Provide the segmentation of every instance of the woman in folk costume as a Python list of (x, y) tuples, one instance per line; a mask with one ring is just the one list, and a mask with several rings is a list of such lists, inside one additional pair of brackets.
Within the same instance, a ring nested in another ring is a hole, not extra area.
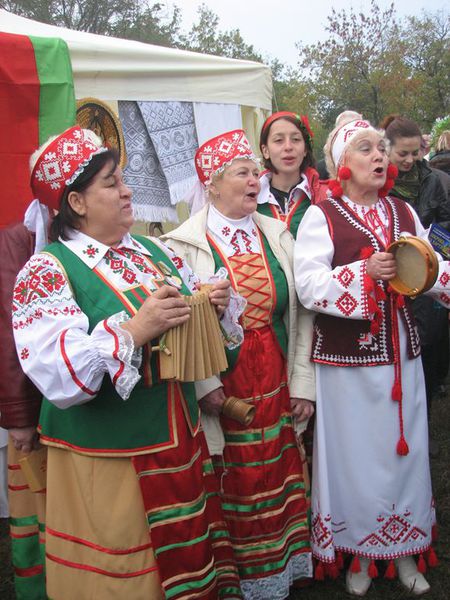
[[(294, 581), (311, 576), (311, 561), (305, 489), (301, 461), (294, 431), (292, 416), (303, 424), (313, 411), (314, 388), (313, 371), (309, 358), (312, 332), (312, 313), (299, 312), (292, 273), (293, 241), (284, 223), (256, 213), (257, 197), (260, 187), (256, 160), (243, 130), (234, 130), (218, 136), (204, 143), (196, 153), (195, 162), (201, 184), (206, 187), (210, 202), (181, 226), (164, 237), (177, 253), (191, 261), (199, 273), (207, 277), (223, 266), (227, 269), (233, 288), (248, 301), (241, 319), (244, 335), (243, 346), (228, 354), (229, 369), (222, 376), (223, 389), (217, 392), (214, 401), (209, 397), (201, 400), (202, 418), (209, 447), (221, 485), (222, 503), (238, 565), (244, 597), (249, 600), (270, 600), (286, 598)], [(248, 428), (220, 413), (223, 402), (231, 395), (256, 406), (255, 418)]]
[[(312, 492), (312, 549), (317, 559), (316, 578), (322, 578), (324, 573), (336, 574), (345, 553), (354, 556), (346, 578), (348, 592), (362, 597), (377, 574), (376, 559), (388, 560), (386, 577), (394, 578), (397, 570), (401, 582), (416, 595), (426, 592), (429, 586), (423, 575), (427, 563), (434, 565), (437, 560), (431, 545), (434, 514), (429, 467), (426, 404), (424, 382), (420, 359), (420, 345), (409, 299), (394, 293), (388, 284), (396, 272), (394, 257), (385, 248), (403, 232), (426, 237), (426, 233), (413, 209), (402, 201), (387, 196), (397, 170), (388, 163), (384, 136), (363, 119), (344, 123), (330, 134), (325, 148), (328, 170), (341, 181), (332, 181), (330, 198), (308, 209), (299, 229), (295, 249), (294, 272), (300, 302), (317, 312), (312, 357), (316, 365), (317, 403)], [(444, 304), (450, 302), (448, 264), (440, 263), (440, 277), (432, 291)]]
[[(59, 212), (51, 227), (59, 240), (31, 258), (17, 277), (13, 305), (13, 322), (17, 350), (24, 371), (44, 395), (40, 418), (40, 442), (48, 446), (46, 548), (47, 594), (54, 599), (192, 599), (240, 598), (239, 581), (203, 434), (199, 430), (199, 412), (193, 384), (160, 381), (156, 353), (152, 353), (151, 340), (188, 319), (190, 311), (181, 294), (189, 295), (198, 279), (185, 262), (157, 241), (128, 234), (133, 222), (131, 192), (124, 183), (116, 155), (102, 146), (94, 133), (76, 126), (57, 136), (33, 155), (31, 186), (38, 199)], [(221, 312), (229, 299), (228, 283), (218, 282), (209, 297)]]
[(300, 116), (291, 112), (283, 111), (272, 114), (265, 122), (260, 133), (260, 148), (264, 161), (265, 170), (261, 175), (261, 189), (258, 199), (258, 212), (285, 222), (295, 239), (300, 222), (308, 207), (325, 197), (326, 188), (319, 184), (319, 176), (315, 168), (312, 143), (313, 135), (306, 115)]

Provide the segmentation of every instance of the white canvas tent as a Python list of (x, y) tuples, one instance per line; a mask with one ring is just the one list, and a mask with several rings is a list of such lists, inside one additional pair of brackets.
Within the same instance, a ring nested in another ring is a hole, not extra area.
[(0, 8), (0, 31), (11, 33), (47, 37), (58, 37), (64, 39), (68, 45), (72, 63), (76, 97), (94, 96), (106, 100), (172, 100), (213, 103), (230, 103), (265, 111), (271, 111), (272, 91), (271, 71), (269, 67), (255, 62), (236, 60), (174, 49), (62, 28), (19, 17)]
[[(271, 68), (259, 63), (218, 57), (72, 30), (42, 23), (21, 17), (0, 9), (0, 32), (30, 36), (62, 38), (67, 44), (71, 59), (76, 99), (95, 98), (108, 102), (118, 114), (128, 101), (140, 103), (157, 103), (162, 111), (170, 102), (176, 111), (181, 109), (174, 104), (191, 103), (195, 119), (195, 135), (198, 144), (224, 131), (244, 127), (254, 150), (258, 148), (259, 132), (265, 119), (271, 111), (272, 93)], [(180, 180), (168, 184), (146, 180), (140, 191), (137, 183), (129, 182), (134, 191), (134, 209), (136, 218), (148, 221), (178, 220), (174, 206), (182, 199), (196, 177), (193, 165), (186, 167), (186, 162), (170, 166), (172, 175)], [(190, 176), (184, 177), (183, 169), (190, 170)], [(132, 142), (127, 138), (127, 153)], [(152, 203), (164, 205), (155, 208)], [(176, 155), (171, 161), (176, 164)], [(162, 199), (157, 201), (159, 192)]]

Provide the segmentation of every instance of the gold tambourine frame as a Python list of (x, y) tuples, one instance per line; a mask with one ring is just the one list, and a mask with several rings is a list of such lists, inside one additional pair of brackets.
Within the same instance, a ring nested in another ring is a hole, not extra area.
[(387, 251), (393, 254), (396, 262), (397, 272), (396, 276), (387, 283), (398, 293), (404, 295), (414, 298), (418, 295), (427, 291), (433, 286), (438, 276), (439, 266), (437, 257), (430, 243), (419, 237), (411, 235), (400, 238), (388, 246)]
[(122, 169), (125, 167), (127, 161), (123, 131), (119, 118), (108, 104), (96, 98), (89, 97), (77, 100), (76, 121), (83, 128), (90, 129), (96, 133), (107, 147), (117, 149), (119, 156), (119, 163)]

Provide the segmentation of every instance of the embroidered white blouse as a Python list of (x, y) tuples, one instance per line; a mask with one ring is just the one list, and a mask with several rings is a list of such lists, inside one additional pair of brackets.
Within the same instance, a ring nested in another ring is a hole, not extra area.
[[(13, 300), (13, 327), (18, 355), (24, 372), (50, 401), (61, 409), (87, 402), (93, 398), (100, 388), (104, 376), (108, 373), (121, 398), (127, 399), (140, 376), (138, 371), (141, 361), (141, 349), (135, 350), (131, 335), (120, 327), (120, 323), (129, 318), (125, 311), (117, 313), (98, 323), (90, 334), (88, 319), (76, 303), (66, 276), (59, 263), (49, 254), (42, 253), (32, 256), (17, 277)], [(151, 262), (151, 253), (128, 233), (116, 247), (111, 248), (82, 233), (73, 231), (70, 240), (61, 242), (71, 250), (92, 270), (96, 266), (105, 277), (122, 291), (140, 283), (154, 291), (157, 287), (153, 280), (162, 274), (157, 265)], [(175, 265), (188, 288), (193, 291), (198, 278), (184, 261), (163, 244), (158, 241)]]
[[(349, 264), (332, 268), (334, 247), (325, 216), (321, 209), (313, 205), (307, 209), (299, 228), (294, 253), (294, 272), (297, 292), (302, 303), (306, 308), (336, 316), (354, 319), (371, 319), (368, 309), (367, 295), (363, 285), (367, 259), (362, 259)], [(359, 205), (344, 196), (343, 200), (368, 226), (381, 240), (389, 241), (389, 219), (386, 207), (381, 199), (370, 207)], [(448, 261), (443, 261), (438, 254), (439, 262), (439, 274), (435, 285), (427, 294), (431, 295), (443, 305), (450, 309), (450, 270)], [(428, 231), (424, 229), (415, 211), (407, 205), (414, 219), (417, 235), (427, 240)]]
[(251, 215), (245, 217), (237, 220), (228, 218), (220, 212), (211, 204), (208, 212), (207, 223), (208, 233), (219, 246), (226, 256), (229, 257), (236, 254), (257, 253), (261, 252), (259, 240), (256, 226)]

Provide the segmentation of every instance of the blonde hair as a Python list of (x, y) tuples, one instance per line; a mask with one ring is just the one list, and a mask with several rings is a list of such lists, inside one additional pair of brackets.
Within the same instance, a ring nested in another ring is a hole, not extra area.
[(445, 130), (439, 137), (436, 144), (435, 151), (437, 152), (441, 152), (450, 150), (450, 130)]

